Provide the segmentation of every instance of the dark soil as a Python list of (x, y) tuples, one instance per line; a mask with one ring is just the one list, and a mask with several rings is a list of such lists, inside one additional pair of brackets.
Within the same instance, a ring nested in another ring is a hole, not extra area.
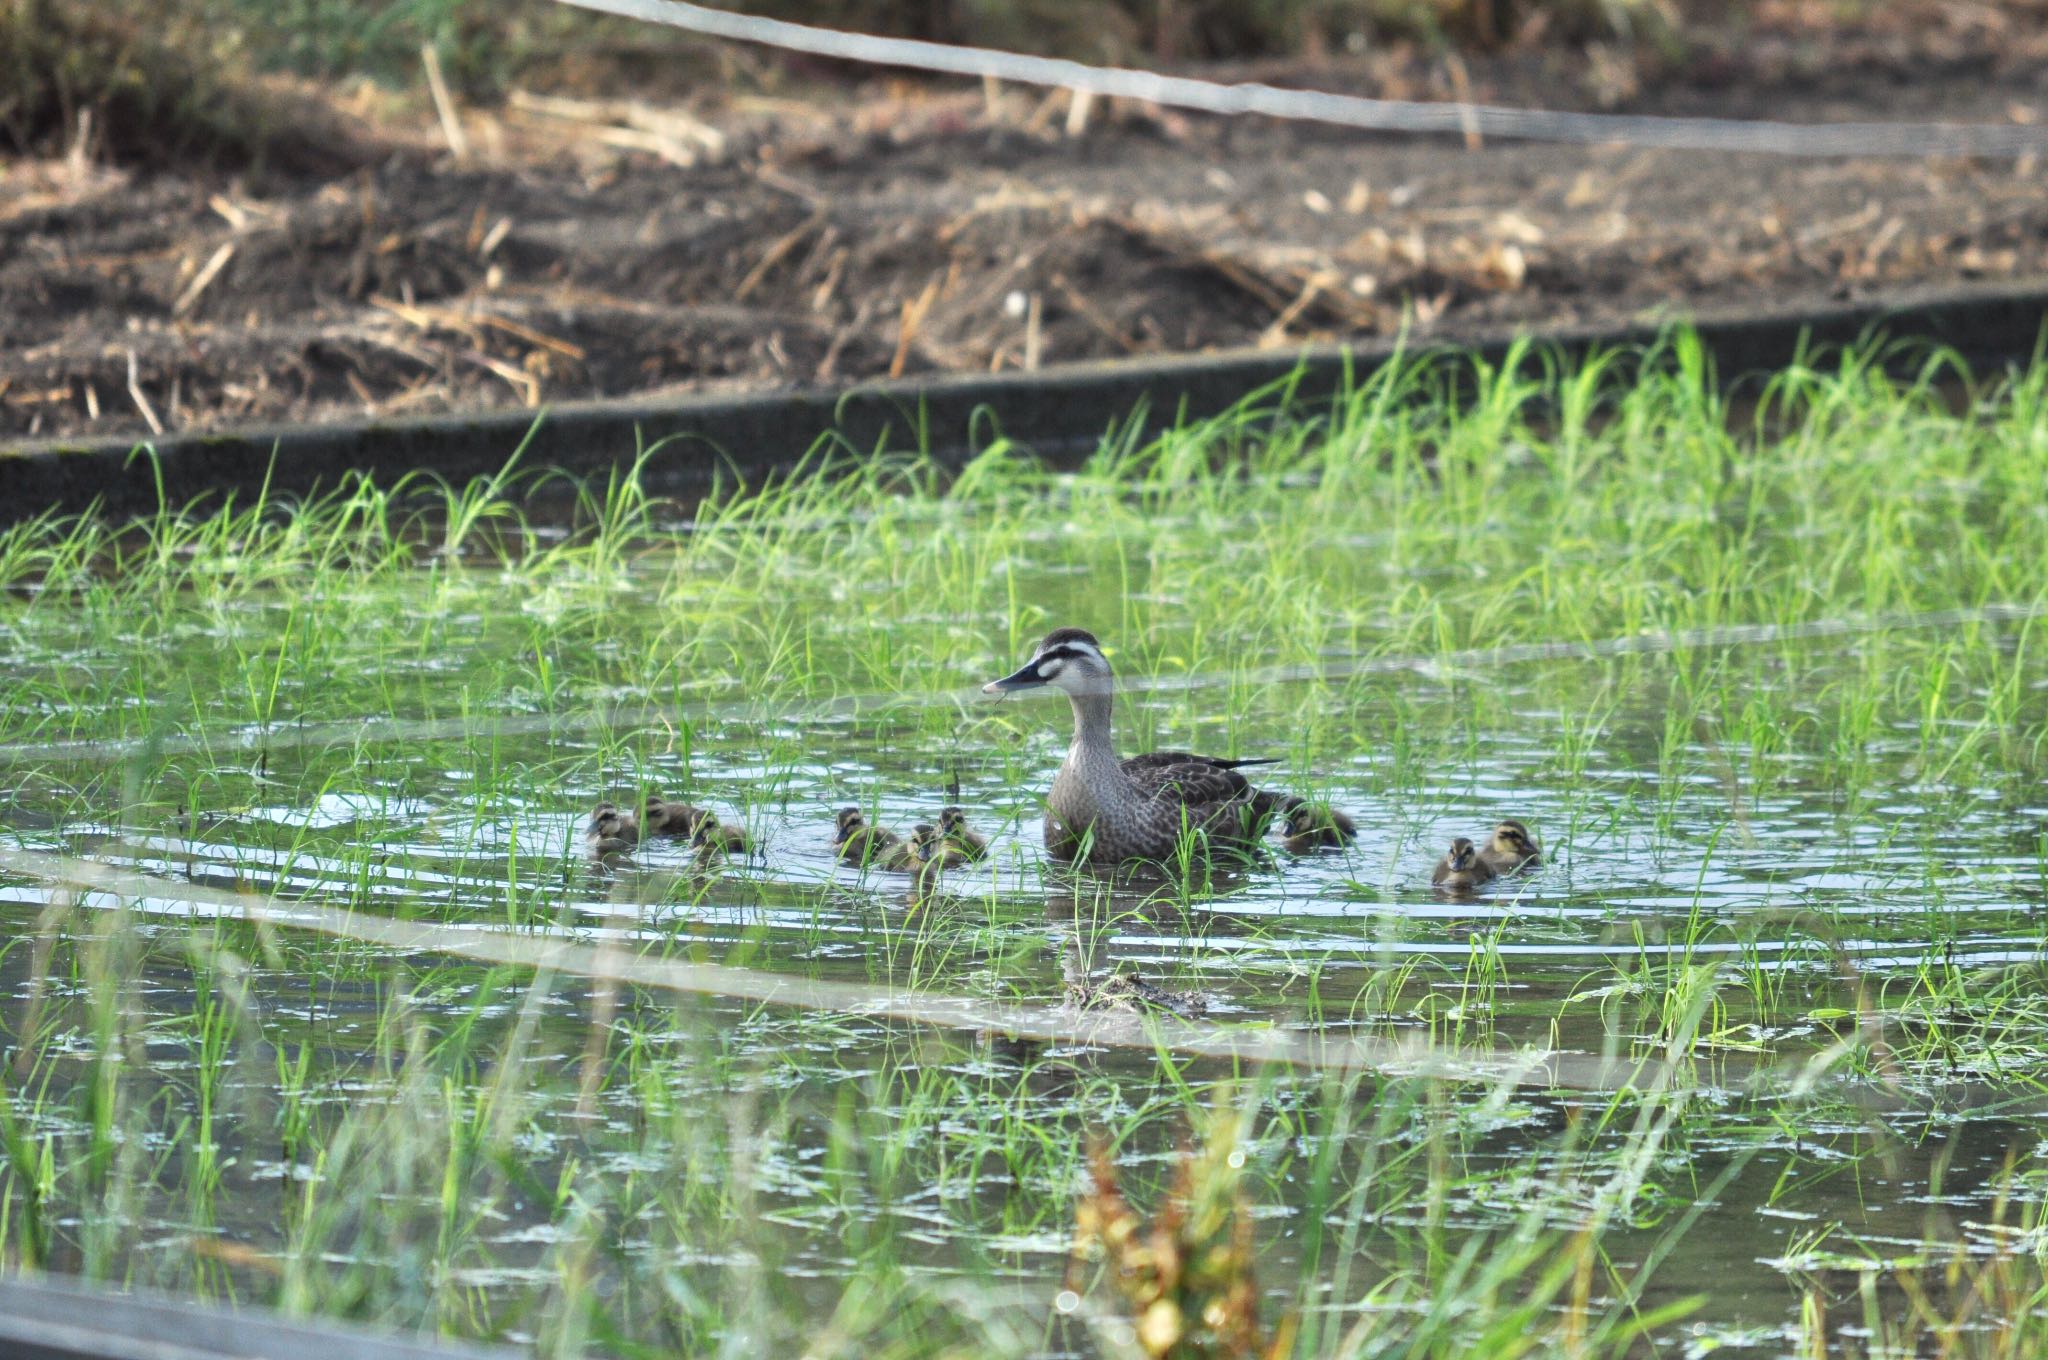
[[(2048, 200), (2035, 162), (1841, 161), (1370, 137), (1323, 128), (1110, 108), (1069, 136), (1064, 96), (886, 83), (853, 86), (810, 71), (802, 98), (721, 93), (687, 101), (692, 118), (627, 104), (465, 111), (473, 154), (458, 164), (431, 123), (383, 129), (375, 165), (337, 178), (271, 167), (262, 180), (202, 170), (110, 168), (87, 157), (0, 166), (0, 435), (142, 435), (151, 415), (167, 430), (407, 414), (693, 389), (839, 384), (889, 375), (1386, 335), (1405, 323), (1425, 339), (1872, 295), (1908, 286), (2048, 274)], [(1758, 30), (1659, 83), (1582, 51), (1473, 61), (1467, 79), (1477, 100), (1803, 120), (2048, 118), (2048, 67), (2039, 31), (1960, 27), (1927, 38), (1802, 32)], [(1451, 96), (1447, 68), (1412, 52), (1314, 72), (1318, 86), (1410, 97)]]

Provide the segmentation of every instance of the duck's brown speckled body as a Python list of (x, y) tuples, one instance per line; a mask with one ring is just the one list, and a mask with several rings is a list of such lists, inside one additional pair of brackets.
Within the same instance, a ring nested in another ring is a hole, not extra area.
[(1223, 759), (1180, 752), (1156, 752), (1119, 760), (1111, 736), (1114, 677), (1094, 635), (1077, 628), (1056, 629), (1040, 643), (1031, 661), (1012, 675), (984, 686), (990, 694), (1048, 685), (1067, 692), (1074, 716), (1074, 735), (1048, 796), (1043, 839), (1054, 858), (1110, 865), (1131, 860), (1168, 861), (1189, 843), (1244, 852), (1256, 846), (1269, 820), (1285, 803), (1284, 796), (1254, 787), (1238, 769), (1271, 761)]

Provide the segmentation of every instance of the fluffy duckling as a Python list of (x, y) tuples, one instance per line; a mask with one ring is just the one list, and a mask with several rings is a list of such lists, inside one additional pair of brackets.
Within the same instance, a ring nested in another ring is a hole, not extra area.
[(921, 822), (914, 827), (908, 846), (920, 862), (921, 869), (943, 870), (961, 867), (970, 863), (974, 857), (965, 847), (947, 838), (940, 827)]
[(1540, 848), (1523, 823), (1508, 818), (1499, 822), (1485, 845), (1479, 851), (1479, 855), (1494, 875), (1505, 875), (1524, 867), (1536, 866), (1542, 862)]
[(639, 820), (634, 813), (622, 810), (614, 802), (600, 802), (593, 810), (584, 832), (585, 847), (591, 856), (599, 858), (625, 854), (637, 847), (641, 832)]
[(1068, 983), (1066, 1000), (1068, 1008), (1076, 1011), (1117, 1010), (1141, 1014), (1164, 1011), (1184, 1019), (1194, 1019), (1207, 1013), (1209, 1000), (1198, 992), (1166, 989), (1149, 982), (1132, 966), (1126, 964), (1118, 968), (1099, 985), (1084, 981)]
[(967, 826), (964, 810), (956, 805), (943, 808), (939, 814), (938, 831), (949, 846), (961, 852), (970, 860), (980, 860), (986, 856), (989, 844), (987, 838)]
[(651, 793), (647, 796), (641, 815), (642, 828), (647, 836), (658, 836), (676, 839), (691, 839), (695, 836), (699, 823), (709, 816), (706, 811), (686, 802), (665, 800), (659, 793)]
[(1485, 860), (1469, 838), (1459, 837), (1451, 841), (1449, 850), (1434, 868), (1431, 880), (1434, 886), (1449, 890), (1468, 890), (1496, 878), (1496, 871)]
[(752, 855), (756, 847), (753, 838), (743, 827), (719, 821), (716, 816), (707, 812), (699, 824), (692, 840), (702, 849), (748, 856)]
[(850, 806), (840, 809), (835, 815), (834, 851), (841, 861), (857, 867), (867, 865), (899, 870), (911, 867), (916, 856), (897, 834), (887, 829), (868, 823), (859, 808)]
[(920, 856), (914, 843), (896, 838), (882, 848), (870, 862), (872, 866), (885, 871), (922, 875), (927, 866)]
[(1355, 841), (1357, 833), (1355, 822), (1348, 815), (1337, 809), (1297, 800), (1289, 807), (1285, 826), (1284, 847), (1292, 854), (1301, 855), (1322, 847), (1341, 847)]

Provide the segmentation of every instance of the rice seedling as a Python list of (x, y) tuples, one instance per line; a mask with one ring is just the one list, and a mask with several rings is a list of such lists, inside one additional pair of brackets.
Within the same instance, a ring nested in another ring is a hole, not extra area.
[[(168, 507), (134, 525), (44, 516), (0, 532), (0, 851), (79, 857), (142, 874), (146, 889), (53, 885), (45, 858), (0, 869), (0, 1258), (557, 1353), (1194, 1354), (1407, 1355), (1627, 1354), (1684, 1343), (1763, 1352), (1841, 1342), (1837, 1244), (1905, 1241), (1850, 1291), (1864, 1348), (2024, 1341), (2039, 1112), (2048, 677), (2035, 636), (2048, 602), (2040, 372), (1979, 380), (1942, 354), (1820, 353), (1765, 382), (1740, 425), (1685, 336), (1660, 347), (1569, 366), (1531, 350), (1491, 367), (1439, 356), (1381, 370), (1321, 407), (1271, 389), (1229, 414), (1055, 464), (995, 437), (960, 468), (911, 448), (816, 447), (801, 470), (671, 505), (648, 491), (646, 451), (586, 485), (520, 467), (466, 486), (351, 482), (319, 496)], [(1235, 864), (1188, 855), (1162, 873), (1107, 875), (1049, 869), (1037, 827), (1067, 732), (1064, 708), (984, 699), (972, 689), (1060, 624), (1089, 626), (1116, 648), (1122, 743), (1282, 756), (1273, 785), (1356, 820), (1356, 841)], [(597, 863), (580, 846), (590, 806), (651, 791), (713, 808), (765, 847), (712, 862), (659, 837)], [(965, 805), (990, 852), (931, 879), (838, 862), (830, 810), (848, 804), (903, 830)], [(1182, 1213), (1223, 1270), (1089, 1282), (1067, 1277), (1077, 1203), (1104, 1228)], [(1428, 872), (1453, 835), (1483, 839), (1506, 816), (1537, 832), (1545, 861), (1462, 896), (1432, 893)], [(1064, 1004), (1123, 970), (1202, 1003), (1202, 1018)], [(410, 922), (525, 953), (475, 956), (376, 932)], [(1283, 1042), (1289, 1063), (1232, 1060), (1189, 1035)], [(721, 990), (697, 965), (725, 964), (780, 990)], [(805, 1003), (809, 984), (856, 985), (862, 1002)]]

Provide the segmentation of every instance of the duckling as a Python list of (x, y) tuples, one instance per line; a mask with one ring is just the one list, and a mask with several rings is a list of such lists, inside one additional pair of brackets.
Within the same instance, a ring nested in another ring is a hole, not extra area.
[(657, 795), (649, 795), (645, 820), (651, 834), (659, 834), (686, 839), (705, 853), (720, 851), (730, 854), (751, 855), (755, 847), (752, 839), (744, 828), (720, 821), (710, 810), (686, 803), (664, 801)]
[(1130, 860), (1171, 861), (1192, 830), (1211, 845), (1243, 853), (1254, 852), (1269, 820), (1284, 807), (1285, 796), (1253, 786), (1239, 770), (1273, 761), (1211, 757), (1168, 751), (1118, 758), (1111, 732), (1115, 681), (1097, 638), (1085, 630), (1063, 626), (1044, 637), (1028, 662), (1011, 675), (984, 685), (984, 692), (996, 695), (1048, 685), (1067, 693), (1074, 721), (1073, 741), (1046, 797), (1044, 840), (1053, 858), (1068, 862), (1085, 852), (1093, 863), (1111, 865)]
[(1470, 889), (1496, 878), (1496, 871), (1480, 855), (1469, 838), (1459, 837), (1451, 841), (1449, 850), (1433, 869), (1431, 882), (1438, 887), (1453, 891)]
[(719, 821), (715, 815), (707, 813), (699, 823), (693, 840), (700, 848), (751, 857), (756, 848), (753, 837), (741, 826)]
[(989, 844), (987, 838), (967, 826), (964, 810), (956, 805), (940, 809), (938, 827), (940, 833), (949, 845), (963, 853), (969, 860), (980, 860), (986, 856)]
[(587, 852), (593, 857), (602, 858), (628, 853), (639, 844), (641, 830), (638, 818), (633, 813), (622, 810), (614, 803), (607, 801), (598, 804), (593, 810), (585, 829), (584, 840)]
[(1480, 857), (1495, 875), (1505, 875), (1524, 867), (1531, 867), (1541, 864), (1540, 848), (1523, 823), (1509, 818), (1499, 822), (1486, 844), (1479, 851)]
[(841, 861), (857, 867), (872, 864), (885, 868), (902, 869), (910, 867), (905, 861), (916, 858), (900, 836), (890, 830), (868, 823), (858, 807), (841, 808), (835, 815), (835, 853)]
[(878, 852), (870, 862), (872, 866), (885, 871), (913, 874), (922, 876), (928, 866), (920, 856), (914, 843), (895, 838)]
[(940, 828), (927, 823), (919, 823), (914, 828), (908, 846), (920, 861), (923, 869), (943, 870), (960, 867), (972, 862), (974, 856), (964, 847), (946, 837)]
[(641, 815), (641, 824), (645, 835), (679, 839), (690, 839), (695, 836), (699, 823), (710, 815), (704, 810), (686, 802), (666, 800), (659, 792), (648, 794)]
[(1068, 984), (1066, 1002), (1069, 1009), (1081, 1011), (1113, 1009), (1136, 1013), (1165, 1011), (1185, 1019), (1193, 1019), (1207, 1013), (1209, 1001), (1198, 992), (1165, 989), (1146, 981), (1133, 965), (1123, 964), (1101, 983), (1075, 982)]
[(1285, 828), (1284, 847), (1292, 854), (1301, 855), (1322, 847), (1341, 847), (1355, 840), (1357, 832), (1354, 820), (1341, 811), (1330, 807), (1319, 807), (1297, 798), (1289, 808)]

